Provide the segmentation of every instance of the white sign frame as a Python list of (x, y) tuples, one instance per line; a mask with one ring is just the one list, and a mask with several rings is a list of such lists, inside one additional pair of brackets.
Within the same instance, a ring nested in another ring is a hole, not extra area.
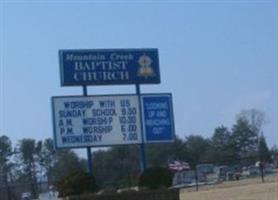
[(105, 146), (135, 144), (142, 144), (142, 126), (140, 110), (140, 100), (138, 95), (128, 94), (126, 95), (108, 95), (86, 96), (57, 96), (51, 98), (53, 123), (54, 142), (57, 149), (68, 148), (100, 147)]

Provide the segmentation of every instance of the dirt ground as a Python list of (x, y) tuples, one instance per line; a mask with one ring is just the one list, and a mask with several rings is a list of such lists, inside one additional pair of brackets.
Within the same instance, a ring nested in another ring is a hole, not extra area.
[(222, 184), (211, 186), (201, 187), (199, 192), (197, 192), (192, 189), (180, 189), (180, 200), (278, 200), (278, 180), (272, 178), (266, 180), (266, 183), (261, 183), (261, 179), (253, 179), (238, 181), (231, 182), (227, 182)]

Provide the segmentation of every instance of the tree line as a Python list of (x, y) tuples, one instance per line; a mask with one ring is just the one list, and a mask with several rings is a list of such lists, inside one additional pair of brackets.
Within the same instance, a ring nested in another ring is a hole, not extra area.
[[(267, 121), (264, 113), (254, 109), (241, 111), (237, 116), (234, 125), (230, 128), (223, 126), (216, 127), (211, 137), (206, 138), (200, 135), (190, 135), (184, 138), (176, 138), (175, 142), (164, 144), (147, 144), (145, 149), (147, 162), (147, 166), (163, 166), (167, 167), (169, 163), (174, 160), (180, 160), (189, 163), (192, 169), (198, 164), (207, 163), (212, 163), (216, 165), (236, 165), (247, 166), (253, 164), (258, 161), (265, 162), (272, 162), (272, 155), (278, 154), (278, 148), (275, 146), (270, 149), (267, 145), (263, 131), (263, 126)], [(98, 182), (106, 186), (116, 187), (131, 186), (136, 184), (136, 180), (140, 173), (140, 146), (117, 146), (105, 150), (93, 152), (93, 163), (95, 175)]]
[(37, 141), (33, 139), (23, 139), (18, 142), (13, 149), (11, 140), (7, 136), (3, 135), (4, 136), (0, 136), (0, 187), (7, 187), (11, 185), (25, 185), (30, 185), (30, 189), (33, 196), (37, 196), (38, 192), (38, 185), (43, 182), (47, 182), (50, 186), (52, 184), (61, 178), (75, 171), (82, 170), (86, 170), (86, 161), (78, 157), (77, 154), (70, 150), (65, 150), (55, 151), (54, 146), (53, 140), (49, 138), (42, 141)]
[[(272, 149), (268, 148), (262, 129), (266, 121), (263, 113), (253, 109), (243, 111), (238, 115), (234, 124), (231, 128), (220, 126), (215, 129), (211, 137), (205, 138), (200, 135), (190, 135), (184, 138), (176, 138), (175, 142), (164, 144), (147, 144), (145, 148), (148, 166), (167, 166), (170, 161), (175, 160), (180, 160), (188, 162), (192, 168), (201, 163), (213, 163), (219, 165), (229, 164), (242, 165), (249, 165), (257, 161), (268, 162), (272, 162), (272, 155), (278, 154), (278, 149), (275, 145)], [(12, 143), (8, 137), (3, 135), (0, 139), (0, 186), (6, 186), (10, 184), (31, 184), (31, 193), (36, 194), (38, 191), (38, 184), (42, 181), (52, 184), (71, 173), (82, 170), (87, 170), (87, 161), (79, 156), (72, 150), (55, 150), (52, 139), (49, 138), (42, 141), (37, 141), (33, 139), (22, 139), (13, 147)], [(121, 187), (132, 186), (136, 184), (140, 173), (140, 147), (137, 145), (129, 145), (125, 146), (116, 146), (109, 148), (98, 150), (93, 152), (93, 172), (98, 184), (103, 187)]]

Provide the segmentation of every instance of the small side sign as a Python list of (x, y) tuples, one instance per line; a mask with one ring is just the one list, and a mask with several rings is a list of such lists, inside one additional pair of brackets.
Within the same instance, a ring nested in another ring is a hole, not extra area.
[(175, 135), (174, 126), (173, 113), (172, 98), (171, 94), (151, 94), (147, 95), (142, 95), (141, 100), (143, 120), (143, 124), (144, 136), (145, 143), (171, 142), (173, 142)]

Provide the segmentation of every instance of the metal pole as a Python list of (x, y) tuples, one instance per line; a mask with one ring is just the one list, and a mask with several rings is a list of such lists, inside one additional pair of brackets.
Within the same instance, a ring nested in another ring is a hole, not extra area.
[[(90, 175), (93, 175), (93, 171), (92, 158), (91, 147), (87, 147), (86, 150), (87, 148), (87, 154), (88, 166), (88, 170)], [(87, 96), (87, 86), (85, 85), (83, 85), (83, 95), (86, 96)]]
[(196, 191), (200, 190), (199, 189), (198, 181), (199, 183), (198, 176), (198, 172), (196, 164), (195, 166), (195, 180), (196, 184), (195, 182), (196, 186), (195, 184), (196, 188)]
[(140, 150), (141, 158), (140, 156), (141, 160), (140, 162), (141, 168), (141, 173), (145, 170), (147, 165), (146, 161), (145, 150), (144, 138), (143, 129), (142, 120), (141, 103), (141, 99), (140, 95), (141, 95), (140, 89), (140, 85), (138, 84), (136, 84), (136, 94), (138, 95), (139, 99), (139, 109), (141, 121), (141, 131), (142, 143), (140, 145)]
[(264, 162), (260, 161), (259, 168), (260, 166), (261, 178), (263, 184), (265, 182), (264, 177)]
[(92, 158), (91, 147), (87, 147), (87, 151), (88, 163), (89, 174), (92, 175), (93, 175), (93, 171)]

